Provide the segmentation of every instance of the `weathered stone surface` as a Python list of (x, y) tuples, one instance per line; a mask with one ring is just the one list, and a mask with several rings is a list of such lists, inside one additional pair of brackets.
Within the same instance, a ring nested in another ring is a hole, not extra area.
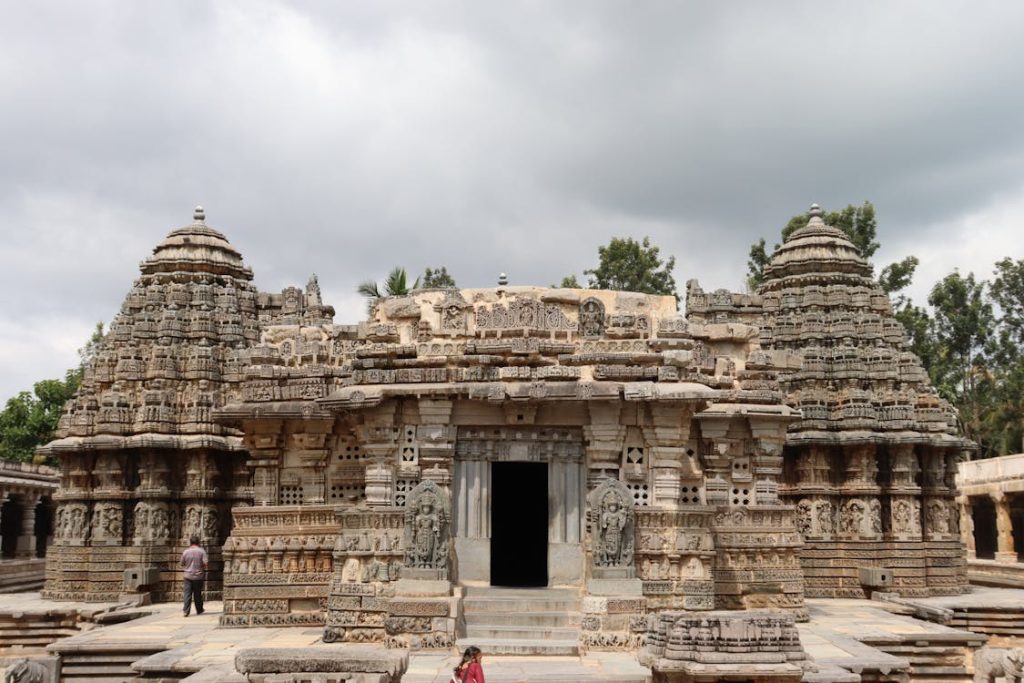
[[(759, 293), (706, 292), (688, 283), (685, 318), (673, 298), (624, 292), (515, 286), (481, 289), (431, 289), (376, 301), (366, 321), (338, 326), (316, 280), (272, 294), (258, 292), (240, 255), (198, 210), (192, 224), (171, 233), (142, 265), (140, 274), (62, 419), (58, 438), (43, 450), (62, 459), (56, 539), (47, 570), (47, 596), (95, 600), (119, 594), (126, 565), (161, 569), (153, 598), (174, 599), (180, 589), (176, 558), (189, 535), (198, 534), (212, 555), (208, 592), (225, 599), (223, 625), (324, 625), (324, 640), (439, 649), (453, 646), (467, 589), (500, 579), (495, 552), (511, 547), (538, 561), (531, 582), (573, 590), (573, 600), (540, 603), (587, 616), (587, 637), (580, 637), (575, 617), (555, 633), (584, 648), (630, 648), (639, 640), (638, 618), (677, 610), (775, 608), (805, 619), (804, 595), (864, 596), (870, 589), (861, 578), (888, 571), (894, 589), (911, 596), (959, 592), (965, 578), (952, 479), (959, 453), (971, 445), (958, 436), (949, 406), (937, 398), (865, 262), (840, 230), (823, 225), (820, 210), (775, 253)], [(506, 510), (497, 509), (499, 465), (541, 464), (535, 487), (520, 481)], [(540, 525), (502, 538), (494, 514), (525, 523), (529, 509), (541, 511)]]
[(325, 673), (336, 672), (385, 673), (393, 677), (400, 677), (408, 665), (408, 654), (400, 651), (354, 646), (332, 646), (328, 647), (294, 648), (256, 648), (240, 650), (235, 658), (235, 669), (244, 674), (271, 673)]

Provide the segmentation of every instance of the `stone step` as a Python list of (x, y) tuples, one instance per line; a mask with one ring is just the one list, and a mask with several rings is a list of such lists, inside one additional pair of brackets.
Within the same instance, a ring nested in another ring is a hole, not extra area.
[(576, 599), (517, 598), (506, 597), (465, 597), (462, 602), (464, 614), (489, 612), (493, 613), (544, 612), (578, 612), (580, 602)]
[(542, 627), (523, 627), (484, 624), (480, 625), (467, 625), (465, 638), (474, 639), (529, 640), (579, 641), (579, 630), (574, 628)]
[(539, 612), (519, 611), (515, 612), (464, 612), (466, 626), (475, 625), (547, 627), (578, 627), (581, 622), (581, 615), (577, 612), (555, 612), (543, 611)]
[(512, 588), (489, 586), (468, 586), (463, 588), (465, 596), (522, 597), (531, 597), (574, 598), (579, 598), (579, 591), (571, 588), (532, 587)]
[(472, 645), (480, 648), (484, 655), (515, 655), (538, 656), (579, 656), (579, 641), (566, 641), (525, 639), (517, 640), (485, 639), (474, 639), (462, 638), (455, 642), (459, 652)]
[(40, 591), (44, 585), (44, 581), (42, 578), (30, 577), (22, 581), (10, 581), (6, 582), (0, 586), (0, 594), (7, 594)]

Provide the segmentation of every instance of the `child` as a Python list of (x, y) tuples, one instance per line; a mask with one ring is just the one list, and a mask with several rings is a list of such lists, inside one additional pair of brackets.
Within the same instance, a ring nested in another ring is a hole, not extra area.
[(454, 670), (450, 683), (485, 683), (481, 662), (482, 657), (482, 653), (480, 649), (474, 646), (470, 646), (464, 651), (461, 662)]

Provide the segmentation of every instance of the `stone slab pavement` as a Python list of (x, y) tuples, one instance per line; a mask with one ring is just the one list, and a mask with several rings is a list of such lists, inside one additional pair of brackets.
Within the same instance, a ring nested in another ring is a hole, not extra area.
[(912, 598), (914, 603), (954, 610), (961, 609), (977, 609), (998, 611), (1011, 610), (1015, 611), (1024, 610), (1024, 589), (991, 587), (971, 585), (968, 593), (960, 595), (942, 596), (923, 598)]
[[(147, 616), (89, 631), (63, 640), (50, 647), (65, 652), (74, 651), (153, 648), (162, 651), (135, 662), (133, 668), (141, 672), (173, 672), (189, 675), (184, 679), (190, 683), (224, 683), (245, 679), (232, 668), (238, 650), (250, 648), (346, 647), (321, 643), (322, 628), (295, 627), (219, 628), (218, 620), (223, 606), (218, 602), (208, 602), (205, 614), (183, 617), (178, 604), (161, 604), (137, 608)], [(582, 657), (528, 657), (500, 656), (486, 657), (484, 664), (488, 680), (497, 683), (514, 683), (530, 681), (565, 681), (616, 683), (643, 683), (649, 680), (649, 670), (639, 665), (631, 653), (591, 653)], [(411, 653), (408, 672), (403, 677), (403, 683), (447, 683), (458, 658), (448, 653)]]
[[(136, 608), (144, 617), (82, 632), (51, 645), (50, 650), (73, 651), (96, 650), (110, 652), (120, 648), (158, 652), (134, 663), (139, 671), (176, 672), (191, 683), (225, 683), (244, 680), (232, 670), (235, 655), (240, 649), (259, 647), (334, 647), (319, 641), (323, 630), (317, 627), (266, 627), (235, 629), (218, 627), (222, 603), (209, 601), (205, 615), (183, 617), (178, 604), (162, 604)], [(905, 606), (866, 600), (807, 600), (811, 621), (798, 625), (801, 640), (808, 653), (823, 670), (807, 681), (853, 681), (847, 671), (896, 670), (906, 667), (906, 660), (883, 652), (868, 644), (908, 642), (918, 637), (931, 641), (963, 639), (964, 631), (907, 616)], [(641, 683), (649, 679), (649, 670), (639, 665), (632, 653), (591, 653), (581, 657), (485, 656), (484, 665), (488, 680), (494, 683), (515, 683), (531, 681), (560, 681)], [(448, 653), (412, 653), (408, 671), (402, 680), (408, 683), (447, 683), (458, 658)], [(46, 611), (61, 607), (101, 610), (111, 606), (92, 603), (56, 603), (40, 600), (38, 593), (2, 596), (0, 610)], [(929, 598), (945, 607), (951, 601), (962, 601), (967, 597), (982, 604), (1024, 603), (1024, 591), (986, 589), (953, 598)]]
[(44, 615), (55, 612), (66, 613), (77, 612), (83, 615), (90, 616), (113, 609), (118, 603), (75, 602), (71, 601), (55, 601), (43, 600), (39, 591), (32, 592), (10, 593), (0, 594), (0, 610), (5, 614), (33, 614)]

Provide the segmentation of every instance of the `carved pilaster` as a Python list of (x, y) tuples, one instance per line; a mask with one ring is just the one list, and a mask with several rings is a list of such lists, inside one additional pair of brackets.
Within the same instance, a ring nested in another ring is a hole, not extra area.
[(652, 473), (653, 493), (653, 504), (673, 509), (678, 507), (682, 500), (684, 486), (687, 490), (687, 499), (699, 498), (700, 492), (689, 491), (693, 488), (703, 489), (698, 463), (695, 467), (696, 459), (693, 450), (689, 447), (692, 407), (679, 403), (653, 403), (649, 405), (650, 424), (643, 429), (643, 438), (646, 445), (646, 456)]
[(615, 401), (591, 401), (588, 406), (590, 417), (590, 424), (583, 427), (588, 467), (588, 487), (591, 489), (608, 476), (617, 477), (626, 430), (620, 421), (621, 405)]
[(449, 400), (433, 399), (420, 399), (418, 403), (420, 423), (417, 427), (416, 432), (421, 467), (446, 469), (451, 476), (453, 469), (456, 429), (451, 423), (453, 402)]
[(845, 448), (843, 454), (845, 458), (844, 479), (841, 489), (842, 497), (839, 506), (837, 533), (840, 538), (851, 539), (876, 539), (881, 537), (883, 531), (882, 508), (877, 481), (878, 469), (875, 448), (873, 444), (860, 444)]
[(394, 505), (394, 469), (392, 465), (381, 463), (374, 463), (367, 466), (365, 480), (365, 489), (367, 505), (372, 508), (379, 508), (390, 507)]
[(252, 497), (255, 505), (277, 505), (279, 501), (279, 476), (282, 448), (282, 437), (281, 432), (283, 424), (281, 420), (253, 420), (244, 422), (245, 444), (249, 453), (249, 458), (246, 465), (252, 473)]
[(960, 518), (960, 522), (961, 540), (967, 551), (967, 555), (968, 559), (976, 559), (976, 545), (974, 535), (974, 525), (972, 512), (969, 498), (965, 496), (958, 499), (958, 507)]

